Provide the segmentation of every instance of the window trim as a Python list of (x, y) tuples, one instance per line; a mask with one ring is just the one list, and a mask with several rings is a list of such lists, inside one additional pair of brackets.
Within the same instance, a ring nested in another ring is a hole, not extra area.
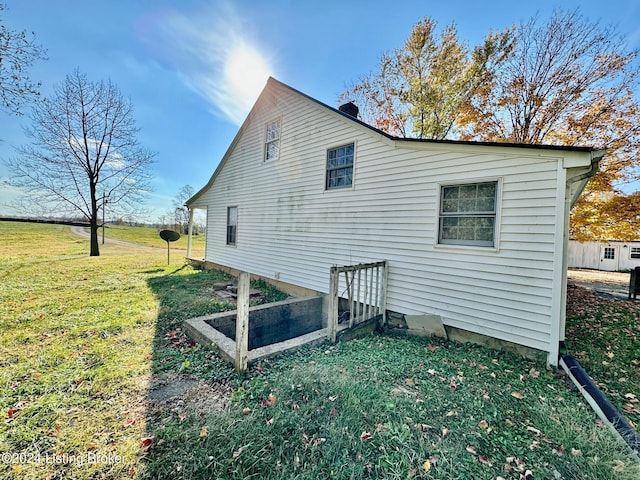
[[(226, 234), (226, 245), (231, 246), (237, 246), (237, 238), (238, 216), (238, 206), (228, 206), (227, 209)], [(230, 224), (231, 217), (231, 213), (232, 209), (235, 209), (235, 225)], [(230, 229), (233, 228), (233, 230)]]
[[(352, 142), (343, 143), (336, 146), (326, 148), (325, 153), (325, 159), (324, 170), (325, 174), (324, 183), (324, 192), (339, 190), (354, 189), (355, 183), (355, 172), (357, 149), (356, 141), (350, 141)], [(329, 168), (329, 151), (336, 151), (344, 147), (348, 147), (353, 146), (352, 162), (351, 165), (351, 185), (346, 185), (329, 187), (329, 174), (330, 170), (338, 170), (348, 168), (345, 166), (335, 167)]]
[[(455, 180), (444, 182), (436, 183), (436, 196), (435, 227), (434, 244), (436, 248), (472, 249), (487, 252), (495, 252), (499, 251), (500, 240), (503, 178), (501, 177), (489, 177), (475, 179)], [(458, 186), (477, 184), (483, 183), (496, 183), (495, 209), (494, 218), (493, 245), (487, 245), (464, 243), (441, 242), (441, 236), (442, 203), (443, 187)]]
[[(282, 117), (278, 117), (265, 123), (264, 128), (263, 156), (263, 162), (269, 162), (278, 160), (280, 157), (280, 147), (282, 135)], [(268, 141), (267, 134), (268, 136), (269, 127), (276, 122), (278, 126), (278, 134), (277, 138), (272, 139)], [(271, 158), (267, 158), (269, 150), (268, 146), (273, 143), (277, 143), (277, 152), (276, 156)]]

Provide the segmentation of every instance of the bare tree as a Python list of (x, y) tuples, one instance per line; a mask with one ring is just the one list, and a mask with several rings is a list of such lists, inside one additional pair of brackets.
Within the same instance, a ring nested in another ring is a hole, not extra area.
[(545, 23), (536, 18), (519, 25), (517, 47), (504, 66), (466, 106), (466, 114), (460, 116), (464, 139), (539, 144), (606, 147), (607, 153), (600, 164), (600, 170), (590, 181), (572, 213), (571, 230), (574, 238), (581, 240), (636, 239), (640, 231), (638, 212), (640, 201), (638, 194), (628, 196), (617, 187), (640, 179), (640, 103), (637, 95), (640, 88), (639, 51), (630, 48), (614, 26), (602, 26), (585, 18), (579, 10), (569, 11), (557, 10)]
[(190, 185), (187, 184), (182, 187), (172, 201), (173, 211), (169, 212), (169, 216), (174, 218), (176, 226), (180, 225), (181, 233), (188, 233), (189, 211), (185, 204), (194, 194), (194, 188)]
[[(20, 114), (22, 105), (26, 102), (31, 101), (38, 97), (40, 83), (33, 83), (26, 70), (37, 60), (47, 59), (43, 47), (35, 43), (34, 34), (29, 34), (25, 31), (17, 31), (8, 29), (4, 23), (0, 23), (0, 110), (13, 114)], [(0, 14), (6, 9), (6, 5), (0, 4)], [(4, 22), (1, 16), (0, 21)]]
[(117, 87), (109, 81), (93, 82), (77, 70), (56, 87), (53, 95), (35, 106), (30, 116), (32, 125), (24, 130), (32, 144), (15, 149), (19, 155), (5, 162), (13, 175), (11, 183), (25, 192), (31, 202), (43, 206), (57, 215), (72, 214), (81, 215), (89, 222), (91, 230), (90, 256), (99, 256), (97, 231), (101, 220), (99, 213), (107, 204), (114, 213), (118, 208), (130, 212), (141, 205), (149, 189), (150, 167), (154, 154), (139, 145), (131, 102), (125, 99)]

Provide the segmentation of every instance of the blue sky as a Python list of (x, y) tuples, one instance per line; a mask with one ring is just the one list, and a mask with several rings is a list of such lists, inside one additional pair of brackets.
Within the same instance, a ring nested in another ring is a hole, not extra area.
[[(199, 0), (1, 0), (8, 8), (1, 16), (8, 29), (35, 31), (37, 42), (46, 47), (49, 60), (39, 62), (30, 70), (32, 79), (42, 82), (41, 92), (45, 97), (77, 67), (92, 80), (111, 79), (133, 103), (141, 144), (157, 153), (154, 169), (154, 190), (148, 201), (151, 223), (171, 207), (171, 200), (182, 186), (189, 183), (197, 190), (208, 181), (269, 75), (329, 105), (337, 106), (336, 98), (347, 86), (375, 68), (382, 53), (402, 46), (414, 23), (428, 15), (442, 27), (455, 21), (461, 38), (473, 45), (481, 40), (490, 29), (498, 30), (538, 14), (545, 19), (557, 5), (569, 10), (579, 6), (587, 18), (616, 26), (631, 48), (640, 49), (640, 3), (636, 0), (538, 0), (534, 2), (459, 0), (431, 0), (394, 2), (373, 0), (328, 0), (318, 1), (270, 0), (237, 1)], [(0, 158), (13, 156), (13, 146), (26, 142), (21, 130), (28, 117), (9, 116), (0, 112)], [(5, 203), (17, 193), (0, 183), (0, 213), (14, 214)], [(0, 179), (10, 175), (0, 163)]]

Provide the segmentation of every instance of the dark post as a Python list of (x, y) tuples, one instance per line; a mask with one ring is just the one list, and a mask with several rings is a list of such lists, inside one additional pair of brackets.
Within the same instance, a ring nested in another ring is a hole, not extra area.
[(170, 230), (162, 230), (160, 233), (160, 237), (167, 242), (167, 263), (169, 266), (170, 262), (170, 242), (176, 241), (180, 238), (180, 234), (177, 232)]

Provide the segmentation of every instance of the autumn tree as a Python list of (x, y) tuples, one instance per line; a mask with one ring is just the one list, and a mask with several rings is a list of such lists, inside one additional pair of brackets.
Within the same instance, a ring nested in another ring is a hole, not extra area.
[(637, 239), (640, 231), (640, 202), (637, 195), (626, 195), (618, 187), (636, 179), (640, 158), (640, 111), (637, 98), (638, 86), (637, 51), (627, 49), (623, 37), (612, 27), (603, 27), (586, 19), (577, 11), (556, 11), (545, 24), (535, 18), (519, 26), (515, 50), (495, 76), (464, 107), (464, 114), (458, 118), (465, 139), (605, 148), (607, 153), (601, 163), (599, 172), (592, 178), (572, 212), (571, 232), (573, 237), (580, 240)]
[(17, 148), (17, 156), (5, 162), (13, 175), (11, 183), (24, 191), (31, 204), (43, 206), (54, 215), (82, 216), (91, 226), (90, 256), (99, 256), (98, 229), (101, 218), (99, 214), (107, 203), (114, 213), (118, 208), (130, 212), (132, 208), (139, 208), (148, 190), (151, 173), (149, 168), (155, 155), (139, 146), (131, 102), (125, 99), (117, 87), (109, 81), (94, 82), (76, 70), (57, 86), (52, 96), (37, 104), (30, 115), (31, 126), (24, 130), (32, 144)]
[(43, 47), (35, 42), (35, 37), (33, 33), (29, 34), (25, 31), (10, 30), (5, 25), (1, 14), (6, 9), (6, 5), (0, 4), (0, 109), (11, 114), (21, 114), (21, 108), (25, 103), (35, 100), (39, 94), (40, 83), (35, 83), (29, 78), (28, 70), (35, 61), (47, 58)]
[(378, 70), (362, 78), (339, 97), (341, 101), (353, 101), (359, 105), (363, 120), (391, 134), (404, 137), (442, 139), (451, 134), (462, 106), (468, 103), (480, 85), (490, 80), (496, 70), (507, 57), (513, 47), (512, 30), (507, 30), (494, 34), (490, 32), (482, 44), (471, 49), (459, 40), (455, 24), (448, 25), (440, 35), (436, 35), (436, 22), (428, 17), (415, 24), (403, 48), (382, 55)]

